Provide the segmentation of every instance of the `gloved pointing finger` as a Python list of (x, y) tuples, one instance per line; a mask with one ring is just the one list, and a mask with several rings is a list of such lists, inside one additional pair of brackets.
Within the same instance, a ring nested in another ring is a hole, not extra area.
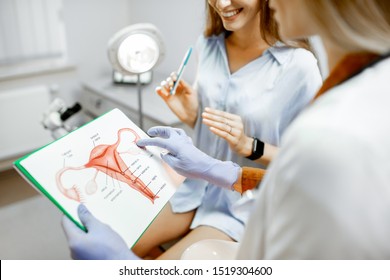
[(157, 137), (156, 136), (163, 138), (169, 138), (174, 130), (173, 128), (169, 127), (160, 126), (156, 126), (151, 128), (147, 131), (147, 134), (153, 137)]
[(150, 128), (147, 132), (149, 136), (155, 137), (157, 136), (163, 138), (169, 138), (174, 137), (178, 135), (183, 135), (187, 136), (184, 130), (180, 128), (176, 128), (164, 126), (157, 126)]
[(147, 139), (142, 139), (138, 140), (136, 144), (141, 147), (150, 146), (156, 146), (167, 150), (171, 153), (173, 154), (177, 154), (176, 146), (175, 146), (173, 142), (168, 140), (169, 139), (157, 138), (149, 138)]
[(215, 185), (230, 189), (237, 179), (240, 167), (232, 162), (225, 162), (212, 158), (195, 147), (192, 142), (191, 138), (187, 136), (184, 130), (167, 127), (153, 127), (147, 132), (153, 136), (161, 136), (155, 138), (138, 140), (136, 145), (143, 146), (152, 145), (167, 149), (170, 153), (162, 155), (162, 159), (178, 173), (185, 177), (199, 179), (204, 179)]

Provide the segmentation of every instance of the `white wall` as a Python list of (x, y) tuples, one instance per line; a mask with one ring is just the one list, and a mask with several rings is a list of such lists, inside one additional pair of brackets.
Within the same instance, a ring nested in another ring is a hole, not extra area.
[(72, 62), (75, 62), (78, 66), (78, 72), (80, 79), (91, 77), (95, 77), (106, 70), (111, 69), (107, 57), (107, 43), (111, 36), (118, 30), (130, 23), (130, 0), (64, 0), (64, 19), (66, 23), (69, 56)]
[[(77, 99), (80, 92), (80, 82), (89, 77), (96, 77), (110, 71), (110, 66), (107, 59), (106, 50), (108, 40), (118, 30), (132, 23), (145, 22), (150, 22), (156, 25), (162, 32), (166, 46), (166, 57), (157, 70), (168, 74), (176, 69), (179, 65), (186, 50), (190, 45), (194, 45), (198, 36), (203, 31), (205, 0), (82, 0), (63, 0), (64, 8), (63, 16), (66, 26), (67, 43), (70, 61), (75, 65), (76, 69), (58, 73), (49, 73), (0, 81), (0, 91), (7, 90), (24, 86), (43, 84), (58, 84), (60, 88), (60, 95), (69, 103)], [(195, 73), (195, 60), (192, 56), (184, 76), (191, 83)]]
[(66, 36), (69, 58), (70, 62), (75, 65), (75, 69), (59, 72), (47, 73), (0, 81), (0, 91), (7, 91), (14, 88), (42, 84), (58, 84), (59, 86), (61, 97), (70, 103), (75, 101), (80, 93), (80, 82), (84, 79), (90, 76), (97, 76), (103, 71), (108, 71), (110, 70), (106, 53), (107, 43), (111, 35), (124, 26), (130, 24), (130, 0), (63, 0), (63, 15), (66, 27)]
[[(194, 45), (198, 37), (202, 33), (204, 24), (204, 14), (205, 0), (78, 0), (63, 0), (63, 18), (65, 23), (69, 61), (76, 67), (62, 71), (56, 71), (0, 80), (0, 92), (7, 92), (24, 87), (55, 84), (59, 86), (59, 96), (63, 98), (69, 106), (78, 100), (81, 93), (81, 82), (90, 78), (96, 78), (111, 74), (111, 69), (107, 56), (107, 42), (115, 32), (130, 24), (142, 22), (149, 22), (155, 24), (162, 32), (166, 48), (166, 55), (164, 61), (156, 70), (168, 75), (177, 69), (187, 48)], [(188, 82), (194, 81), (196, 60), (193, 55), (184, 76)], [(14, 114), (15, 123), (23, 123), (24, 114)], [(35, 108), (39, 104), (28, 104), (31, 108)]]
[[(166, 48), (166, 56), (164, 60), (157, 70), (164, 73), (170, 73), (178, 68), (186, 51), (189, 46), (194, 46), (199, 35), (203, 32), (205, 9), (205, 0), (131, 0), (131, 9), (130, 14), (132, 23), (149, 22), (157, 26), (163, 34)], [(189, 82), (192, 82), (195, 74), (196, 60), (192, 56), (184, 75)]]
[[(63, 98), (69, 106), (78, 100), (81, 93), (81, 81), (90, 76), (95, 77), (104, 71), (109, 73), (110, 69), (106, 53), (107, 43), (111, 35), (124, 26), (130, 25), (130, 0), (63, 0), (63, 16), (66, 27), (67, 43), (69, 60), (76, 67), (61, 71), (57, 71), (42, 73), (37, 73), (33, 75), (21, 76), (0, 80), (0, 94), (4, 94), (11, 92), (18, 92), (21, 88), (32, 87), (40, 85), (50, 85), (54, 84), (59, 86), (59, 96)], [(10, 125), (18, 125), (19, 129), (23, 132), (23, 122), (29, 127), (29, 116), (25, 116), (27, 112), (22, 108), (29, 107), (31, 112), (36, 110), (36, 114), (43, 114), (46, 104), (39, 104), (40, 100), (31, 98), (27, 101), (22, 98), (18, 98), (21, 100), (12, 100), (12, 107), (8, 109), (16, 112), (12, 115), (13, 119), (8, 120)], [(0, 123), (0, 129), (4, 134), (12, 133), (5, 125)], [(7, 160), (6, 162), (0, 162), (0, 171), (2, 166), (11, 167)], [(31, 141), (26, 140), (26, 148), (37, 148), (32, 146)], [(32, 137), (43, 133), (37, 130), (35, 135), (29, 135)], [(21, 147), (11, 147), (10, 150), (17, 150)], [(11, 106), (11, 101), (8, 105), (2, 104), (4, 106)]]

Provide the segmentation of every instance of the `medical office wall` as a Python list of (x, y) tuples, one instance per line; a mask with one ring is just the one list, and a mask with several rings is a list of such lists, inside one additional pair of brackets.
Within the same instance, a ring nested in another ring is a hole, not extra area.
[[(106, 52), (108, 39), (118, 30), (130, 24), (141, 22), (150, 22), (156, 25), (162, 32), (166, 46), (166, 55), (163, 63), (155, 70), (168, 74), (177, 69), (186, 50), (190, 45), (194, 45), (203, 27), (204, 6), (206, 2), (197, 0), (141, 0), (23, 0), (0, 0), (0, 93), (7, 93), (12, 99), (12, 93), (38, 86), (43, 86), (61, 97), (69, 104), (77, 101), (81, 93), (80, 86), (83, 81), (96, 77), (110, 74), (111, 67), (108, 61)], [(14, 115), (15, 123), (21, 124), (26, 123), (25, 127), (38, 127), (29, 125), (29, 120), (36, 119), (46, 105), (37, 98), (36, 102), (41, 102), (40, 106), (25, 103), (18, 108), (12, 108), (4, 103), (5, 108), (9, 108), (10, 112), (17, 112), (22, 108), (29, 108), (36, 117), (30, 119), (28, 111)], [(189, 81), (193, 81), (195, 74), (195, 59), (191, 59), (184, 77)], [(19, 102), (24, 103), (19, 97), (15, 104)], [(40, 143), (44, 143), (48, 139), (42, 139)], [(18, 151), (17, 146), (13, 150)]]
[(26, 72), (33, 67), (43, 66), (44, 63), (60, 64), (66, 61), (66, 52), (65, 29), (64, 23), (60, 15), (62, 11), (62, 0), (45, 0), (41, 1), (19, 0), (1, 0), (0, 5), (0, 74), (3, 79), (17, 74), (21, 72)]
[[(117, 0), (113, 3), (109, 0), (65, 0), (0, 0), (0, 89), (4, 87), (11, 87), (13, 83), (6, 83), (18, 79), (18, 85), (23, 78), (28, 78), (34, 74), (34, 81), (38, 78), (45, 76), (38, 62), (43, 61), (58, 62), (50, 65), (52, 70), (49, 74), (53, 74), (61, 65), (73, 66), (78, 76), (92, 75), (109, 66), (106, 55), (107, 42), (114, 31), (131, 23), (130, 14), (130, 0)], [(19, 73), (15, 73), (17, 67)]]
[[(43, 109), (48, 107), (49, 100), (58, 96), (62, 98), (70, 105), (77, 101), (81, 93), (81, 82), (86, 76), (95, 75), (104, 71), (110, 72), (106, 54), (107, 42), (114, 32), (130, 23), (130, 0), (116, 0), (115, 5), (109, 0), (0, 0), (0, 89), (1, 107), (8, 109), (1, 112), (0, 128), (3, 136), (0, 140), (0, 170), (10, 168), (10, 163), (12, 159), (52, 140), (44, 136), (43, 127), (37, 122), (43, 114)], [(36, 141), (29, 141), (25, 138), (20, 138), (20, 134), (28, 135)], [(4, 136), (8, 138), (6, 142), (1, 142)], [(36, 91), (39, 87), (43, 91)], [(25, 95), (29, 98), (20, 98)]]
[[(157, 26), (163, 34), (166, 47), (166, 57), (158, 69), (164, 73), (170, 73), (178, 68), (185, 53), (189, 46), (194, 46), (199, 35), (203, 32), (205, 13), (205, 0), (131, 0), (131, 19), (132, 23), (143, 22), (150, 22)], [(196, 55), (191, 57), (183, 77), (189, 82), (193, 82), (196, 73)]]

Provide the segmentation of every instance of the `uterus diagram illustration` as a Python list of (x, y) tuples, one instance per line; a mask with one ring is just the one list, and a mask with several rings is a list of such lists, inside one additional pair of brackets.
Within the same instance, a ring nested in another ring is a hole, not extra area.
[[(56, 173), (56, 183), (59, 190), (63, 195), (70, 199), (80, 202), (84, 202), (85, 198), (82, 194), (92, 195), (96, 193), (98, 189), (96, 178), (99, 172), (103, 172), (108, 176), (115, 180), (123, 182), (131, 188), (137, 191), (153, 203), (158, 198), (138, 176), (135, 176), (123, 159), (120, 152), (119, 153), (118, 148), (121, 143), (121, 137), (123, 133), (127, 132), (132, 134), (134, 138), (131, 142), (122, 143), (122, 145), (131, 145), (137, 142), (140, 138), (138, 134), (131, 128), (122, 128), (117, 133), (117, 141), (111, 145), (105, 144), (98, 145), (91, 150), (88, 162), (82, 166), (74, 167), (64, 167)], [(65, 173), (69, 171), (77, 171), (91, 168), (96, 169), (95, 170), (93, 178), (86, 183), (86, 184), (82, 193), (81, 188), (82, 187), (75, 184), (70, 187), (63, 185), (62, 178)], [(136, 146), (139, 152), (143, 149)]]

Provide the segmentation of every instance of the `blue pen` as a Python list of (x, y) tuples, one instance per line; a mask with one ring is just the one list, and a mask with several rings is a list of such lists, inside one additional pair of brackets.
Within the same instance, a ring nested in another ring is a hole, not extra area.
[(190, 47), (186, 53), (181, 64), (177, 73), (179, 73), (176, 75), (178, 75), (176, 80), (170, 92), (171, 95), (174, 95), (176, 91), (177, 87), (182, 76), (186, 65), (191, 55), (192, 51), (192, 47)]

